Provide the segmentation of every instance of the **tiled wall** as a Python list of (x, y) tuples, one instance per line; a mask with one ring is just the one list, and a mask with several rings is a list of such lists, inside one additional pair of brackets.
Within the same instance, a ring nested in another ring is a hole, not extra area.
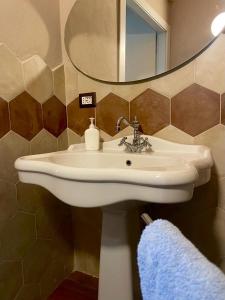
[[(66, 92), (68, 107), (68, 134), (69, 144), (82, 140), (83, 134), (89, 123), (88, 118), (96, 115), (97, 126), (101, 129), (101, 136), (104, 141), (132, 132), (129, 128), (124, 129), (122, 133), (116, 134), (115, 129), (116, 120), (122, 115), (132, 118), (136, 115), (140, 122), (144, 133), (164, 138), (172, 141), (190, 144), (204, 144), (211, 147), (215, 163), (212, 173), (212, 179), (210, 183), (196, 189), (193, 199), (188, 203), (176, 205), (150, 205), (148, 209), (154, 218), (163, 217), (171, 220), (180, 227), (183, 231), (200, 249), (210, 259), (215, 262), (225, 271), (225, 138), (225, 35), (221, 35), (210, 48), (196, 59), (182, 68), (168, 75), (155, 80), (133, 85), (113, 85), (101, 83), (90, 79), (75, 71), (68, 60), (65, 61)], [(96, 249), (99, 245), (99, 229), (93, 228), (92, 224), (100, 224), (100, 214), (90, 210), (88, 219), (85, 210), (80, 209), (78, 219), (75, 213), (76, 228), (75, 242), (78, 241), (79, 252), (77, 254), (75, 246), (75, 266), (80, 270), (95, 274), (98, 272), (98, 253)], [(97, 109), (80, 109), (78, 103), (78, 92), (97, 91)], [(88, 234), (95, 237), (95, 247), (91, 247), (88, 239), (84, 240), (83, 235)], [(86, 262), (94, 262), (95, 270), (93, 264)]]
[(54, 289), (58, 283), (62, 280), (73, 270), (74, 250), (72, 234), (72, 220), (71, 209), (58, 200), (45, 190), (37, 186), (23, 184), (18, 181), (18, 177), (13, 165), (16, 158), (25, 155), (61, 150), (67, 147), (67, 120), (65, 103), (64, 68), (61, 66), (52, 71), (48, 67), (40, 57), (35, 56), (26, 61), (21, 61), (4, 45), (0, 43), (0, 174), (0, 298), (6, 300), (44, 300)]
[(61, 35), (60, 34), (60, 0), (54, 0), (54, 8), (51, 0), (33, 0), (29, 1), (25, 0), (11, 0), (7, 1), (0, 1), (0, 41), (7, 45), (21, 60), (25, 60), (36, 54), (43, 58), (52, 69), (62, 63)]
[[(101, 130), (102, 140), (109, 140), (131, 132), (128, 127), (116, 135), (115, 127), (116, 119), (122, 115), (129, 117), (137, 116), (141, 123), (143, 132), (177, 142), (203, 144), (211, 147), (215, 161), (211, 183), (196, 190), (193, 200), (188, 203), (176, 205), (150, 205), (150, 214), (155, 217), (165, 217), (177, 224), (192, 241), (210, 258), (225, 270), (225, 240), (224, 236), (225, 222), (225, 121), (224, 111), (225, 99), (225, 36), (223, 35), (204, 53), (194, 61), (177, 71), (156, 80), (132, 85), (110, 85), (91, 80), (76, 71), (66, 59), (64, 65), (52, 71), (39, 56), (34, 56), (26, 61), (19, 61), (13, 53), (4, 45), (0, 44), (0, 71), (5, 76), (0, 76), (0, 165), (0, 191), (1, 195), (0, 232), (1, 243), (0, 252), (0, 276), (5, 284), (0, 287), (0, 294), (4, 300), (43, 299), (66, 274), (73, 268), (73, 252), (75, 252), (75, 269), (97, 275), (98, 269), (101, 226), (101, 214), (99, 209), (73, 209), (74, 249), (72, 240), (71, 210), (43, 189), (18, 182), (17, 174), (13, 167), (14, 160), (19, 156), (63, 149), (69, 144), (81, 141), (83, 134), (89, 123), (88, 117), (96, 116), (98, 126)], [(80, 109), (78, 105), (78, 93), (97, 91), (97, 109)]]

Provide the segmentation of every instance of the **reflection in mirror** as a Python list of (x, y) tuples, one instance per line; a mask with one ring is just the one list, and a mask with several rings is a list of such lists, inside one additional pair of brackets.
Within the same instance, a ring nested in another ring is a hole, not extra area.
[(76, 0), (74, 5), (69, 15), (65, 29), (65, 45), (69, 56), (74, 66), (84, 73), (93, 78), (100, 80), (111, 82), (127, 82), (141, 80), (161, 74), (178, 66), (190, 59), (210, 43), (214, 37), (211, 31), (212, 22), (216, 16), (225, 11), (225, 0)]

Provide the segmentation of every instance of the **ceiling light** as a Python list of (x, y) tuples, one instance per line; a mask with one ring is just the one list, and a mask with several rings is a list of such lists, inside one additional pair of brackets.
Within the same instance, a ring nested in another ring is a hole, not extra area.
[(211, 25), (211, 31), (214, 36), (215, 36), (219, 35), (224, 28), (225, 26), (225, 12), (224, 12), (222, 13), (221, 13), (215, 17)]

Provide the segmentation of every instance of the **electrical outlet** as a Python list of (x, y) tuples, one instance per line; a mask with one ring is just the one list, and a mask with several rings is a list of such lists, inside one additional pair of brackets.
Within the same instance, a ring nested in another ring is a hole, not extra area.
[(81, 99), (82, 105), (87, 105), (90, 104), (88, 105), (92, 104), (92, 96), (82, 96)]
[(92, 93), (85, 93), (79, 94), (79, 98), (80, 108), (96, 107), (96, 93), (94, 92)]

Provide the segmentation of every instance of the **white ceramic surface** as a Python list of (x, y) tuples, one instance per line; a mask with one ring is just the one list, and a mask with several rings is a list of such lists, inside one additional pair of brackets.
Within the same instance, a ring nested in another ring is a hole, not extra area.
[[(59, 152), (37, 155), (23, 157), (16, 160), (15, 166), (19, 173), (19, 178), (22, 182), (35, 184), (43, 186), (61, 200), (70, 205), (84, 207), (93, 207), (102, 206), (128, 200), (137, 200), (149, 202), (164, 203), (173, 203), (186, 201), (191, 199), (193, 193), (194, 187), (204, 184), (210, 179), (210, 170), (213, 163), (210, 151), (207, 147), (195, 145), (185, 145), (169, 142), (155, 137), (147, 136), (142, 137), (148, 137), (152, 145), (152, 151), (139, 154), (134, 154), (126, 153), (123, 147), (118, 146), (120, 139), (109, 142), (103, 142), (101, 151), (86, 151), (83, 144), (74, 145), (70, 146), (68, 150)], [(131, 166), (127, 165), (127, 161), (131, 161)], [(128, 139), (128, 141), (132, 139), (131, 135)]]

